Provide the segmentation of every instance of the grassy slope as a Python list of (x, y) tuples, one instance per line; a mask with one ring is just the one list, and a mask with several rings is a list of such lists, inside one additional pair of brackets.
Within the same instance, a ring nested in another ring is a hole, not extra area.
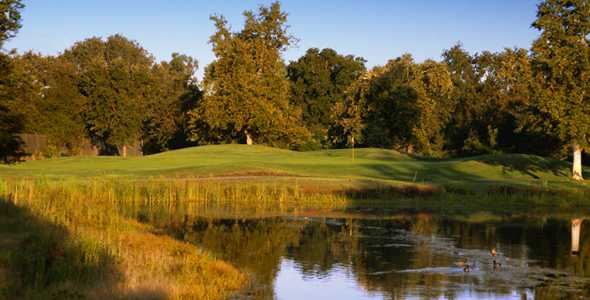
[(581, 186), (568, 179), (570, 165), (568, 163), (535, 156), (511, 154), (501, 155), (486, 155), (467, 158), (439, 160), (420, 160), (388, 150), (376, 149), (358, 149), (355, 161), (351, 160), (351, 150), (332, 150), (312, 152), (297, 152), (260, 146), (230, 145), (216, 145), (189, 148), (149, 156), (128, 158), (114, 157), (80, 157), (33, 161), (11, 166), (0, 166), (0, 177), (40, 176), (45, 177), (98, 176), (121, 176), (133, 178), (170, 177), (201, 177), (227, 175), (283, 174), (329, 179), (375, 179), (396, 182), (429, 182), (445, 185), (461, 185), (466, 184), (476, 186), (491, 184), (525, 184), (570, 187)]

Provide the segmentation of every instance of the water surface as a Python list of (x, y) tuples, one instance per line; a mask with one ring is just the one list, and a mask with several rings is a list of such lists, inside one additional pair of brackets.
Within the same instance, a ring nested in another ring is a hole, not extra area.
[[(177, 238), (193, 243), (230, 262), (250, 274), (253, 280), (246, 290), (235, 298), (256, 299), (528, 299), (590, 299), (590, 222), (583, 222), (583, 218), (546, 217), (474, 216), (442, 216), (430, 213), (375, 214), (368, 214), (339, 218), (285, 216), (247, 219), (239, 218), (186, 217), (182, 222), (171, 222), (165, 225), (165, 230)], [(496, 249), (497, 255), (492, 257), (491, 249)], [(578, 237), (579, 243), (572, 243)]]

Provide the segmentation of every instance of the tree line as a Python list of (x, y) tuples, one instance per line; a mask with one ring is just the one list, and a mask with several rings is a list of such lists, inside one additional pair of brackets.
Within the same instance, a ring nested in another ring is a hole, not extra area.
[[(216, 59), (206, 66), (203, 81), (196, 81), (197, 59), (176, 53), (167, 61), (158, 62), (137, 42), (120, 35), (103, 38), (93, 37), (76, 43), (57, 56), (46, 56), (30, 52), (22, 54), (4, 51), (0, 55), (0, 157), (6, 161), (18, 157), (20, 146), (18, 133), (36, 133), (46, 135), (55, 155), (75, 155), (84, 141), (89, 141), (103, 153), (125, 155), (127, 146), (139, 142), (145, 154), (194, 145), (225, 143), (262, 144), (299, 150), (353, 147), (382, 147), (422, 156), (440, 157), (502, 152), (530, 153), (561, 158), (572, 156), (574, 160), (573, 177), (581, 180), (581, 152), (589, 145), (590, 135), (590, 4), (584, 0), (545, 0), (538, 5), (537, 18), (532, 26), (540, 32), (530, 49), (508, 48), (498, 52), (469, 53), (459, 44), (443, 51), (441, 61), (429, 59), (418, 63), (409, 53), (393, 58), (384, 65), (368, 69), (362, 57), (341, 54), (332, 49), (310, 49), (296, 61), (285, 62), (283, 53), (298, 40), (288, 32), (287, 15), (278, 2), (243, 13), (245, 20), (241, 30), (233, 32), (224, 16), (211, 16), (216, 29), (209, 41)], [(20, 27), (21, 0), (4, 0), (0, 6), (0, 42), (14, 37)]]

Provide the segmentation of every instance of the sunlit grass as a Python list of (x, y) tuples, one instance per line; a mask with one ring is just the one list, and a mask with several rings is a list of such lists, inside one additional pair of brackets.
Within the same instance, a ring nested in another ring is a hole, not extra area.
[(29, 182), (2, 183), (2, 198), (3, 217), (10, 215), (23, 227), (19, 230), (25, 235), (6, 262), (14, 274), (14, 279), (4, 292), (9, 297), (39, 298), (86, 297), (97, 299), (118, 298), (154, 298), (223, 299), (239, 289), (244, 283), (247, 277), (232, 266), (191, 245), (160, 234), (150, 225), (141, 223), (121, 215), (117, 203), (125, 200), (120, 192), (108, 185), (78, 185), (67, 182)]
[(0, 178), (21, 178), (25, 177), (44, 178), (83, 178), (106, 177), (142, 179), (199, 178), (232, 178), (255, 177), (262, 178), (286, 176), (338, 180), (377, 180), (391, 182), (420, 183), (429, 183), (441, 186), (456, 185), (477, 189), (499, 184), (507, 185), (543, 186), (557, 188), (585, 188), (584, 184), (576, 183), (569, 179), (571, 163), (530, 155), (508, 154), (486, 155), (465, 158), (447, 159), (420, 159), (389, 150), (369, 148), (365, 149), (357, 149), (354, 161), (349, 149), (308, 152), (298, 152), (261, 146), (251, 146), (235, 145), (214, 145), (188, 148), (142, 157), (77, 157), (30, 161), (9, 166), (0, 166)]

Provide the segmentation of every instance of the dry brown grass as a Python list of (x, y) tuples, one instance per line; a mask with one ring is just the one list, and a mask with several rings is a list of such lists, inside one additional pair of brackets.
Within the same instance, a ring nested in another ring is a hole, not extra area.
[[(230, 264), (220, 260), (192, 245), (162, 234), (150, 225), (125, 217), (119, 213), (116, 204), (118, 200), (107, 195), (113, 188), (107, 185), (90, 192), (88, 186), (57, 183), (44, 183), (38, 186), (28, 181), (3, 186), (3, 203), (26, 212), (18, 214), (21, 222), (30, 228), (30, 237), (16, 251), (22, 252), (21, 259), (13, 259), (11, 268), (16, 279), (12, 290), (5, 291), (9, 297), (42, 298), (82, 297), (92, 299), (224, 299), (240, 289), (246, 283), (246, 276)], [(76, 276), (77, 273), (89, 273), (89, 276)], [(39, 269), (38, 261), (47, 266)], [(29, 257), (33, 255), (42, 257)]]
[[(171, 299), (223, 299), (240, 288), (245, 281), (245, 276), (235, 268), (228, 263), (215, 259), (192, 245), (178, 241), (167, 236), (154, 234), (150, 226), (133, 221), (129, 221), (129, 229), (111, 236), (109, 242), (111, 248), (116, 250), (118, 259), (118, 267), (121, 272), (122, 281), (117, 282), (113, 290), (106, 290), (102, 286), (90, 291), (91, 298), (99, 299), (112, 298), (132, 298), (139, 297)], [(103, 238), (104, 233), (84, 230), (88, 236), (97, 239)]]

